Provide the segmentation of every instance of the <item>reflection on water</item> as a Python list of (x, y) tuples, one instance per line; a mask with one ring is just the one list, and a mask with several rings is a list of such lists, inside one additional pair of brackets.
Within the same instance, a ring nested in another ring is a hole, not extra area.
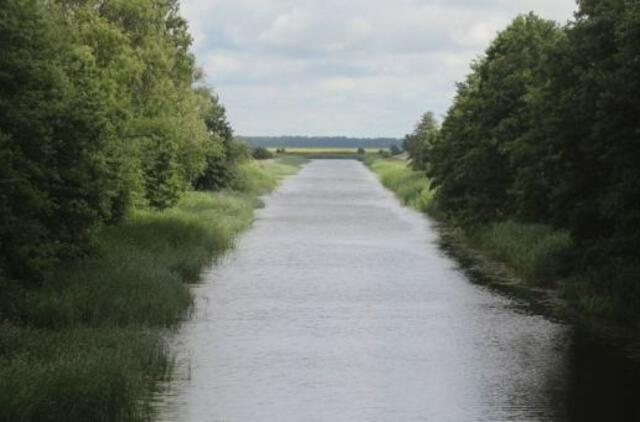
[(637, 420), (638, 374), (629, 363), (572, 327), (526, 311), (517, 301), (470, 282), (456, 264), (441, 251), (432, 224), (420, 214), (402, 207), (363, 165), (356, 161), (318, 160), (311, 163), (267, 199), (267, 208), (260, 210), (253, 228), (240, 239), (237, 249), (214, 267), (196, 289), (197, 301), (193, 319), (187, 322), (173, 340), (179, 367), (173, 381), (163, 387), (156, 397), (159, 420), (244, 422), (271, 421), (533, 421)]

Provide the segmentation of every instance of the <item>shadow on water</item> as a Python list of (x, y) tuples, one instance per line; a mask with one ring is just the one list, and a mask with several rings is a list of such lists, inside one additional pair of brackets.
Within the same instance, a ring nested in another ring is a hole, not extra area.
[(542, 315), (551, 320), (570, 325), (569, 346), (563, 352), (565, 356), (565, 384), (557, 398), (557, 406), (562, 408), (560, 413), (565, 415), (565, 420), (570, 422), (597, 421), (640, 421), (640, 335), (606, 321), (589, 319), (574, 312), (550, 290), (525, 286), (499, 265), (489, 262), (475, 251), (466, 247), (443, 225), (437, 224), (436, 229), (439, 234), (438, 244), (442, 251), (459, 265), (459, 269), (472, 283), (488, 288), (514, 300), (514, 308), (523, 313)]

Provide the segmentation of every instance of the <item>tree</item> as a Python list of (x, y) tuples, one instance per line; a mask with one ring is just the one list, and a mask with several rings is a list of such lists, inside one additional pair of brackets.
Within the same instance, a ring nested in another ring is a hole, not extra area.
[(257, 147), (253, 149), (252, 154), (253, 158), (257, 160), (263, 160), (270, 159), (274, 158), (274, 155), (267, 149), (263, 147)]
[[(640, 273), (637, 251), (640, 247), (640, 168), (638, 161), (640, 157), (640, 82), (638, 76), (640, 72), (640, 3), (617, 0), (593, 1), (581, 1), (575, 23), (567, 28), (566, 35), (548, 55), (540, 78), (545, 81), (531, 98), (531, 113), (536, 123), (522, 140), (520, 148), (529, 152), (539, 164), (522, 167), (518, 174), (517, 185), (522, 194), (520, 200), (522, 209), (534, 201), (543, 201), (547, 206), (536, 216), (557, 225), (569, 228), (582, 253), (578, 263), (583, 267), (610, 267), (612, 274), (601, 278), (598, 290), (616, 293), (622, 303), (637, 295), (636, 303), (640, 302), (640, 288), (637, 281), (629, 281)], [(541, 188), (536, 179), (543, 174), (545, 185)], [(621, 288), (613, 282), (626, 286)]]
[[(164, 208), (175, 204), (185, 190), (195, 183), (205, 169), (221, 163), (229, 164), (242, 149), (233, 146), (231, 130), (220, 107), (204, 110), (201, 92), (192, 88), (197, 74), (190, 48), (191, 40), (185, 20), (179, 16), (177, 0), (79, 0), (0, 0), (0, 42), (3, 47), (0, 57), (0, 212), (0, 276), (23, 280), (39, 280), (59, 261), (88, 253), (92, 232), (101, 224), (118, 222), (133, 204)], [(229, 178), (230, 170), (225, 168), (224, 177)]]
[(206, 153), (206, 164), (202, 173), (194, 182), (194, 187), (203, 190), (217, 190), (228, 186), (234, 174), (234, 168), (238, 162), (246, 158), (248, 154), (237, 145), (233, 137), (233, 131), (226, 117), (226, 111), (220, 102), (219, 97), (206, 87), (200, 87), (195, 90), (200, 99), (200, 113), (205, 122), (209, 137)]
[(438, 189), (438, 200), (451, 216), (462, 223), (467, 224), (503, 219), (515, 214), (513, 189), (516, 173), (528, 155), (518, 148), (520, 139), (529, 131), (533, 122), (530, 117), (529, 98), (539, 81), (537, 77), (541, 63), (549, 47), (554, 45), (563, 35), (556, 23), (529, 14), (517, 17), (508, 28), (501, 32), (482, 58), (472, 65), (472, 73), (465, 83), (459, 84), (456, 98), (444, 121), (440, 139), (432, 148), (433, 164), (427, 171)]
[(61, 259), (80, 255), (86, 248), (90, 231), (98, 221), (109, 218), (114, 194), (107, 154), (111, 146), (109, 115), (103, 107), (108, 101), (104, 83), (99, 77), (98, 63), (87, 48), (75, 42), (73, 29), (64, 18), (62, 9), (53, 4), (36, 1), (3, 0), (0, 9), (0, 42), (3, 46), (0, 63), (0, 183), (2, 187), (0, 195), (0, 241), (1, 271), (7, 277), (33, 282), (40, 280), (48, 268)]
[(439, 129), (438, 123), (431, 111), (424, 113), (411, 134), (406, 135), (403, 144), (403, 148), (409, 155), (411, 162), (412, 169), (426, 171), (430, 158), (430, 150), (437, 140)]

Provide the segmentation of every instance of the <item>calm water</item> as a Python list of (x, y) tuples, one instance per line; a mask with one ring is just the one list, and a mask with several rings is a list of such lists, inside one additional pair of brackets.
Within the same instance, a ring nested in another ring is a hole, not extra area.
[(345, 160), (316, 160), (284, 182), (280, 189), (266, 199), (266, 207), (258, 212), (254, 227), (239, 240), (237, 249), (210, 270), (196, 291), (197, 299), (193, 320), (186, 322), (173, 341), (178, 357), (177, 377), (157, 394), (159, 421), (259, 422), (422, 421), (531, 421), (640, 420), (638, 410), (640, 373), (615, 348), (581, 333), (579, 329), (533, 313), (517, 301), (474, 283), (439, 248), (437, 235), (427, 218), (401, 205), (360, 162)]

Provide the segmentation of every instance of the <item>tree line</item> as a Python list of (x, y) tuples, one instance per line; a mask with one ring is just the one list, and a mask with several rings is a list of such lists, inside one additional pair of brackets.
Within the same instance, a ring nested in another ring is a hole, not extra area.
[(531, 14), (519, 16), (495, 38), (483, 56), (474, 61), (467, 79), (457, 85), (457, 95), (440, 126), (432, 113), (426, 113), (404, 142), (414, 168), (425, 172), (435, 187), (438, 210), (457, 225), (470, 228), (501, 221), (542, 223), (568, 230), (576, 247), (564, 260), (567, 274), (580, 274), (597, 293), (612, 298), (617, 305), (631, 307), (640, 303), (640, 129), (640, 2), (624, 0), (581, 0), (573, 20), (564, 26)]
[(228, 185), (233, 176), (234, 164), (249, 152), (233, 140), (233, 132), (218, 97), (201, 82), (202, 76), (190, 51), (192, 40), (186, 21), (180, 16), (178, 0), (0, 0), (0, 223), (0, 279), (37, 283), (57, 264), (90, 252), (92, 235), (101, 225), (119, 222), (132, 207), (168, 208), (175, 204), (187, 189), (218, 189)]
[(392, 146), (401, 146), (402, 139), (392, 138), (357, 138), (349, 137), (291, 136), (280, 136), (274, 137), (258, 136), (252, 137), (244, 137), (247, 143), (254, 147), (261, 147), (274, 148), (278, 147), (291, 148), (351, 148), (356, 149), (361, 147), (366, 148), (388, 148)]

